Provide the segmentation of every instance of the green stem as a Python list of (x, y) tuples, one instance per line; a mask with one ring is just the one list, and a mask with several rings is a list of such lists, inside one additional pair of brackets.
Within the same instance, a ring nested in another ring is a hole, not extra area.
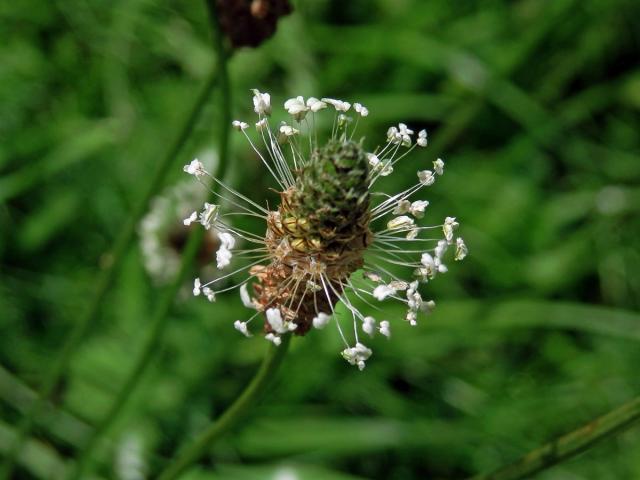
[[(103, 420), (98, 424), (92, 436), (80, 455), (75, 467), (68, 478), (73, 480), (84, 478), (86, 472), (90, 466), (94, 451), (120, 415), (126, 403), (150, 365), (162, 342), (167, 323), (168, 315), (177, 293), (183, 285), (197, 255), (205, 233), (205, 229), (194, 229), (189, 236), (188, 241), (182, 255), (181, 264), (179, 271), (175, 278), (160, 296), (158, 305), (151, 320), (150, 333), (144, 345), (142, 352), (136, 361), (131, 372)], [(219, 160), (216, 170), (213, 174), (217, 178), (224, 178), (228, 164), (228, 142), (231, 120), (231, 95), (227, 64), (227, 54), (225, 50), (222, 36), (218, 28), (216, 18), (212, 17), (211, 21), (217, 60), (218, 79), (220, 83), (220, 103), (221, 115), (219, 119), (220, 123), (218, 134), (219, 140), (218, 151)], [(216, 183), (212, 188), (214, 192), (220, 187)], [(210, 200), (215, 197), (212, 193)]]
[(603, 439), (618, 433), (638, 422), (640, 418), (640, 396), (623, 405), (571, 432), (526, 454), (512, 464), (503, 467), (491, 473), (475, 476), (470, 480), (515, 480), (527, 478), (548, 468), (572, 457), (588, 449)]
[(156, 480), (171, 480), (177, 478), (190, 466), (202, 457), (213, 444), (228, 431), (239, 423), (257, 403), (277, 371), (287, 350), (291, 335), (285, 335), (280, 346), (271, 346), (258, 371), (241, 395), (237, 399), (219, 418), (206, 429), (187, 447), (179, 454), (177, 458), (160, 473)]
[(98, 315), (99, 308), (113, 282), (118, 269), (122, 262), (134, 237), (140, 219), (146, 212), (151, 199), (161, 187), (168, 171), (173, 167), (174, 161), (188, 140), (217, 81), (217, 74), (215, 69), (207, 79), (193, 107), (173, 144), (158, 166), (143, 196), (137, 204), (118, 236), (108, 257), (110, 261), (106, 267), (99, 273), (94, 294), (88, 308), (73, 327), (51, 368), (47, 373), (38, 394), (38, 398), (20, 422), (14, 442), (7, 455), (0, 471), (0, 480), (10, 479), (15, 463), (16, 457), (20, 452), (26, 439), (29, 435), (36, 419), (51, 396), (62, 375), (67, 369), (73, 353)]

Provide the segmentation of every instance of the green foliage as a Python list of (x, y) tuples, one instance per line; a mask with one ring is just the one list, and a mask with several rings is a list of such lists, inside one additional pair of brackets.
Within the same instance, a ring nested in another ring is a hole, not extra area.
[[(392, 340), (373, 339), (374, 354), (361, 374), (339, 357), (340, 338), (331, 327), (294, 340), (276, 385), (243, 426), (214, 447), (211, 458), (183, 478), (415, 479), (420, 478), (461, 478), (496, 467), (626, 401), (639, 392), (640, 288), (640, 71), (637, 66), (639, 6), (631, 0), (407, 1), (387, 0), (363, 1), (297, 1), (295, 13), (280, 22), (277, 34), (260, 48), (237, 51), (230, 63), (235, 119), (252, 119), (250, 87), (270, 92), (278, 105), (293, 95), (336, 97), (365, 104), (372, 113), (357, 126), (367, 152), (383, 141), (387, 126), (403, 121), (415, 130), (428, 129), (430, 146), (399, 163), (380, 189), (395, 192), (415, 181), (415, 173), (440, 155), (446, 162), (446, 174), (427, 190), (429, 224), (456, 215), (471, 255), (423, 291), (439, 305), (416, 329), (395, 322)], [(111, 260), (104, 256), (133, 208), (215, 63), (204, 5), (198, 2), (136, 2), (4, 2), (0, 8), (0, 365), (0, 458), (63, 340), (89, 302), (97, 272)], [(175, 302), (161, 352), (96, 457), (96, 478), (136, 478), (135, 468), (122, 470), (127, 453), (148, 472), (157, 472), (175, 452), (228, 406), (251, 378), (268, 345), (262, 338), (242, 339), (232, 327), (233, 320), (249, 318), (236, 295), (222, 295), (214, 306), (192, 298), (187, 284)], [(159, 292), (144, 270), (137, 245), (127, 256), (108, 298), (30, 438), (15, 478), (46, 478), (67, 468), (118, 393), (145, 341)], [(640, 478), (640, 432), (631, 430), (543, 474), (540, 479)], [(230, 155), (231, 183), (249, 198), (273, 206), (278, 200), (259, 160), (238, 134)], [(214, 95), (174, 165), (170, 185), (182, 178), (182, 165), (213, 150), (220, 95)], [(402, 314), (390, 307), (378, 312), (363, 303), (360, 310), (391, 319)], [(252, 222), (241, 226), (262, 234)]]

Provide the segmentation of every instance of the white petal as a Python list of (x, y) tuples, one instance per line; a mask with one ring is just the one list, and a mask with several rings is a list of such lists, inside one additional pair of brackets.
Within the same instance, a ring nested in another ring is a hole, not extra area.
[(390, 322), (385, 320), (380, 322), (380, 325), (379, 330), (381, 334), (388, 338), (390, 338)]
[(236, 240), (235, 239), (230, 233), (226, 232), (221, 232), (217, 234), (222, 246), (227, 249), (230, 250), (234, 248)]
[(407, 282), (399, 280), (394, 280), (392, 281), (387, 285), (395, 291), (402, 291), (406, 290), (409, 286)]
[(279, 130), (281, 134), (282, 134), (286, 137), (289, 137), (295, 135), (299, 133), (299, 130), (292, 127), (293, 126), (286, 125), (282, 125)]
[(204, 287), (202, 290), (203, 293), (207, 298), (209, 302), (215, 302), (216, 298), (215, 293), (212, 289), (208, 287)]
[(417, 141), (416, 142), (418, 146), (422, 147), (426, 147), (428, 143), (427, 135), (427, 131), (423, 129), (419, 132)]
[(401, 135), (407, 135), (409, 136), (414, 134), (414, 131), (408, 128), (406, 124), (400, 122), (398, 130)]
[(393, 144), (397, 144), (401, 142), (402, 140), (402, 136), (399, 132), (397, 128), (398, 127), (392, 126), (387, 131), (387, 140)]
[(306, 113), (309, 109), (305, 103), (302, 96), (299, 96), (288, 100), (283, 104), (288, 113), (292, 115), (297, 121), (301, 121), (306, 115)]
[(411, 240), (416, 239), (419, 233), (419, 229), (417, 228), (413, 228), (407, 233), (406, 237), (407, 239)]
[(387, 229), (392, 230), (403, 229), (414, 225), (414, 220), (407, 216), (400, 216), (390, 220), (387, 224)]
[(271, 111), (270, 96), (268, 93), (261, 93), (256, 89), (252, 89), (254, 95), (253, 99), (254, 107), (254, 111), (260, 115), (270, 115)]
[(370, 336), (373, 337), (373, 336), (375, 332), (375, 328), (376, 322), (374, 318), (370, 316), (366, 316), (363, 320), (362, 330)]
[(465, 244), (462, 238), (458, 237), (456, 240), (456, 244), (455, 261), (459, 261), (464, 259), (468, 253), (468, 249)]
[(322, 101), (326, 103), (330, 104), (338, 111), (344, 112), (348, 111), (351, 106), (350, 103), (340, 100), (329, 98), (322, 98)]
[(266, 312), (267, 321), (273, 330), (279, 334), (288, 332), (288, 327), (284, 323), (281, 314), (280, 310), (276, 308), (269, 308)]
[(460, 225), (456, 221), (455, 217), (446, 217), (445, 221), (443, 225), (443, 230), (447, 243), (451, 244), (453, 239), (453, 231)]
[(233, 128), (234, 128), (237, 130), (242, 131), (248, 128), (250, 126), (246, 123), (241, 121), (235, 120), (232, 123)]
[(240, 320), (236, 320), (234, 323), (234, 328), (240, 332), (247, 337), (251, 337), (251, 335), (249, 331), (248, 330), (246, 322), (241, 322)]
[(417, 325), (417, 312), (414, 310), (409, 310), (406, 315), (405, 319), (409, 322), (411, 326), (413, 326)]
[(355, 111), (363, 117), (364, 117), (368, 116), (369, 112), (367, 108), (359, 103), (354, 103), (353, 106)]
[(260, 132), (267, 129), (268, 127), (268, 123), (266, 118), (263, 118), (257, 122), (256, 123), (255, 125), (257, 130)]
[(429, 204), (429, 202), (425, 200), (418, 200), (410, 204), (408, 210), (414, 217), (418, 218), (422, 218), (424, 215), (425, 209)]
[(390, 175), (393, 171), (392, 161), (388, 160), (381, 165), (381, 168), (380, 175), (384, 177)]
[(412, 204), (407, 200), (399, 200), (395, 208), (392, 212), (392, 214), (397, 215), (401, 215), (409, 212)]
[(204, 166), (198, 159), (194, 159), (187, 165), (183, 166), (183, 171), (191, 175), (198, 177), (202, 176), (207, 174), (206, 169), (205, 171)]
[(382, 279), (381, 275), (375, 272), (370, 271), (367, 271), (363, 272), (363, 277), (376, 283), (378, 283), (382, 281)]
[(342, 356), (352, 365), (357, 365), (360, 370), (364, 369), (366, 360), (371, 356), (372, 352), (369, 348), (358, 342), (355, 347), (347, 348), (342, 351)]
[(217, 267), (219, 269), (223, 269), (229, 265), (232, 257), (232, 253), (228, 249), (223, 246), (221, 246), (216, 253)]
[(279, 336), (272, 333), (269, 333), (265, 335), (265, 339), (272, 342), (275, 346), (280, 346), (281, 344), (281, 339)]
[(321, 329), (322, 329), (327, 325), (330, 320), (331, 316), (322, 312), (318, 312), (317, 316), (313, 318), (313, 324), (314, 328)]
[(389, 296), (394, 294), (395, 293), (394, 289), (390, 287), (387, 285), (379, 285), (374, 289), (372, 294), (377, 300), (381, 301), (388, 297)]
[(197, 220), (198, 215), (196, 211), (195, 211), (191, 213), (189, 217), (188, 217), (183, 220), (183, 224), (186, 226), (188, 226), (192, 223)]
[(248, 285), (249, 284), (245, 283), (240, 287), (240, 292), (241, 300), (243, 304), (246, 308), (256, 309), (256, 307), (251, 298), (248, 292)]
[(428, 268), (432, 268), (436, 265), (435, 264), (433, 257), (428, 253), (423, 253), (421, 257), (421, 264)]
[(438, 158), (437, 160), (433, 162), (435, 172), (439, 175), (443, 175), (444, 163), (442, 159)]
[(444, 255), (448, 247), (448, 244), (446, 240), (439, 240), (435, 249), (434, 250), (434, 254), (436, 258), (441, 259)]
[(214, 225), (218, 217), (219, 211), (219, 206), (214, 204), (210, 204), (205, 201), (203, 210), (200, 214), (199, 219), (200, 223), (208, 230)]
[(306, 104), (312, 112), (316, 112), (327, 107), (326, 103), (314, 97), (310, 97), (309, 99), (308, 97)]
[(432, 171), (428, 170), (424, 170), (422, 171), (418, 171), (417, 175), (421, 184), (427, 186), (433, 185), (434, 181), (435, 183), (435, 178)]

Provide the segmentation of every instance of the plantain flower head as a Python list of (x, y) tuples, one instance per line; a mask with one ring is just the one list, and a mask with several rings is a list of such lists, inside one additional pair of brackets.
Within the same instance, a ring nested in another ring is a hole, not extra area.
[[(266, 340), (280, 346), (282, 335), (305, 335), (312, 329), (322, 329), (333, 323), (344, 343), (342, 357), (362, 371), (373, 352), (363, 343), (362, 336), (372, 337), (378, 334), (390, 339), (396, 319), (378, 319), (360, 312), (355, 304), (394, 301), (405, 305), (404, 320), (411, 326), (417, 325), (419, 316), (429, 314), (435, 306), (433, 300), (424, 300), (418, 287), (447, 272), (447, 253), (456, 260), (462, 260), (469, 252), (462, 238), (453, 236), (459, 225), (455, 217), (447, 217), (435, 225), (422, 225), (421, 220), (429, 214), (429, 202), (421, 196), (444, 172), (444, 160), (432, 160), (432, 169), (416, 170), (416, 183), (403, 191), (391, 194), (377, 191), (376, 184), (381, 178), (392, 174), (395, 165), (415, 149), (427, 146), (427, 133), (422, 129), (417, 135), (404, 123), (388, 128), (386, 142), (372, 151), (367, 151), (363, 141), (353, 141), (358, 122), (370, 113), (364, 105), (331, 98), (294, 97), (284, 102), (284, 108), (291, 117), (291, 122), (273, 125), (271, 99), (268, 94), (253, 90), (253, 105), (258, 118), (253, 132), (246, 122), (235, 120), (233, 125), (242, 134), (277, 184), (280, 200), (278, 207), (262, 206), (215, 178), (198, 163), (192, 162), (183, 169), (206, 187), (205, 178), (217, 183), (224, 193), (211, 192), (221, 200), (219, 205), (205, 204), (199, 216), (194, 214), (184, 222), (198, 220), (206, 228), (215, 228), (221, 243), (216, 255), (217, 267), (224, 270), (237, 260), (240, 265), (226, 274), (205, 283), (198, 278), (194, 283), (194, 295), (204, 293), (210, 300), (223, 291), (238, 287), (242, 303), (254, 312), (247, 320), (235, 320), (234, 327), (245, 336), (251, 336), (251, 324), (260, 319)], [(232, 214), (259, 217), (264, 221), (264, 233), (257, 234), (232, 226), (228, 219)], [(315, 127), (318, 115), (333, 115), (333, 129), (323, 142)], [(220, 290), (216, 283), (230, 276), (241, 280), (231, 287)], [(335, 313), (339, 302), (347, 308), (348, 320)], [(402, 279), (396, 275), (399, 267), (407, 271), (408, 278)], [(235, 248), (237, 237), (247, 248)]]

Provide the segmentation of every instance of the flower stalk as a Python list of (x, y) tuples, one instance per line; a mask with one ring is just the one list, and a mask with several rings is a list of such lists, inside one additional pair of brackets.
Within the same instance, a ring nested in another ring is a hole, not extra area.
[(157, 480), (171, 480), (179, 477), (187, 468), (200, 459), (213, 444), (226, 433), (239, 424), (255, 406), (276, 374), (286, 353), (292, 335), (288, 334), (281, 337), (281, 342), (279, 346), (271, 345), (260, 367), (251, 381), (242, 393), (220, 417), (207, 428), (166, 467), (158, 476)]
[[(167, 286), (160, 297), (158, 306), (151, 320), (149, 336), (144, 345), (142, 352), (136, 361), (130, 374), (104, 418), (97, 426), (94, 433), (81, 453), (75, 466), (68, 478), (74, 480), (84, 478), (85, 474), (89, 469), (93, 453), (116, 420), (160, 348), (167, 324), (168, 314), (178, 292), (183, 285), (186, 278), (198, 253), (205, 234), (204, 230), (194, 229), (189, 235), (182, 257), (179, 271), (172, 282)], [(224, 46), (224, 41), (215, 17), (214, 7), (210, 6), (210, 11), (214, 48), (217, 54), (217, 71), (220, 90), (220, 124), (218, 132), (218, 150), (219, 161), (215, 172), (221, 179), (225, 176), (228, 165), (228, 149), (229, 127), (231, 111), (231, 91), (227, 65), (228, 54)]]
[(95, 290), (88, 308), (75, 324), (67, 336), (65, 342), (51, 368), (46, 375), (39, 392), (38, 398), (26, 413), (19, 425), (15, 440), (7, 455), (0, 471), (0, 480), (6, 480), (11, 478), (16, 458), (20, 452), (38, 416), (49, 399), (64, 373), (68, 368), (70, 361), (80, 342), (85, 338), (90, 326), (94, 324), (106, 295), (114, 281), (117, 272), (134, 238), (140, 220), (147, 211), (150, 201), (161, 187), (176, 158), (190, 137), (207, 101), (218, 81), (218, 72), (215, 68), (209, 75), (193, 106), (172, 146), (161, 160), (150, 181), (144, 194), (124, 225), (107, 256), (108, 262), (98, 275)]
[(517, 480), (531, 477), (533, 475), (571, 458), (595, 445), (595, 444), (628, 428), (640, 421), (640, 396), (632, 400), (608, 413), (593, 420), (579, 428), (527, 453), (513, 463), (503, 467), (491, 473), (474, 476), (469, 480)]

